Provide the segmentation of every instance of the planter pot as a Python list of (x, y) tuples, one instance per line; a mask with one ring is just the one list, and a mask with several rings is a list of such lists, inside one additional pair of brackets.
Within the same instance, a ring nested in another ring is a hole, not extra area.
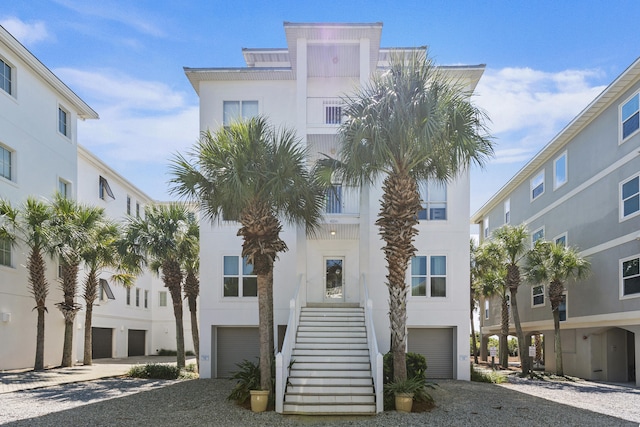
[(251, 398), (251, 410), (254, 412), (264, 412), (267, 407), (269, 395), (269, 390), (250, 390)]
[(412, 408), (413, 398), (413, 393), (395, 393), (395, 405), (396, 411), (403, 412), (411, 412)]

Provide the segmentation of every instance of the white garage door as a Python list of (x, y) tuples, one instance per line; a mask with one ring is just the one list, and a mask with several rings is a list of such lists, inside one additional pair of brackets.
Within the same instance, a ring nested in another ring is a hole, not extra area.
[(453, 328), (408, 328), (408, 351), (421, 354), (425, 356), (427, 363), (427, 370), (426, 375), (428, 379), (450, 379), (454, 378), (453, 365), (453, 356), (454, 352), (453, 337)]
[(233, 372), (238, 370), (237, 363), (241, 363), (245, 359), (257, 364), (259, 356), (259, 336), (257, 327), (217, 327), (213, 326), (212, 333), (218, 340), (212, 339), (212, 343), (216, 346), (215, 350), (217, 365), (217, 371), (211, 370), (216, 372), (216, 378), (229, 378)]

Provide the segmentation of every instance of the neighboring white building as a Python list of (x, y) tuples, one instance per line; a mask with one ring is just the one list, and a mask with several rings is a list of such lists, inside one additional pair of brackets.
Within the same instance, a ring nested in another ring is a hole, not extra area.
[[(341, 96), (368, 82), (370, 75), (384, 68), (391, 50), (380, 48), (382, 24), (312, 24), (284, 23), (287, 48), (242, 49), (247, 68), (185, 68), (185, 73), (200, 98), (200, 130), (215, 129), (234, 118), (265, 114), (273, 124), (294, 128), (314, 157), (320, 153), (335, 154), (339, 148), (336, 134), (341, 118)], [(313, 237), (308, 237), (304, 229), (285, 226), (281, 235), (290, 249), (276, 260), (274, 275), (274, 319), (280, 349), (290, 317), (290, 300), (296, 296), (298, 306), (339, 308), (365, 305), (364, 286), (365, 282), (373, 305), (371, 313), (375, 327), (375, 340), (381, 353), (389, 351), (388, 289), (385, 284), (386, 267), (378, 227), (374, 225), (382, 193), (380, 184), (362, 190), (342, 187), (338, 190), (339, 198), (328, 196), (326, 212), (320, 231)], [(466, 173), (444, 188), (431, 187), (425, 199), (425, 214), (419, 225), (420, 234), (415, 243), (418, 250), (413, 265), (407, 273), (407, 286), (420, 283), (408, 297), (408, 351), (426, 354), (429, 378), (469, 379), (469, 177)], [(241, 240), (237, 235), (238, 224), (231, 222), (211, 223), (202, 220), (201, 231), (200, 374), (202, 378), (228, 376), (238, 361), (258, 356), (258, 310), (255, 284), (250, 267), (242, 265)], [(484, 70), (484, 65), (441, 67), (448, 73), (466, 83), (469, 90), (473, 90)]]
[[(10, 200), (16, 207), (30, 196), (50, 199), (57, 190), (80, 202), (105, 208), (107, 216), (119, 222), (128, 215), (144, 214), (144, 206), (154, 201), (77, 143), (76, 120), (97, 119), (98, 115), (0, 25), (0, 197)], [(158, 349), (175, 349), (175, 324), (170, 296), (166, 293), (161, 279), (147, 272), (138, 278), (128, 298), (126, 289), (106, 282), (115, 300), (110, 300), (108, 290), (102, 293), (102, 299), (96, 302), (93, 315), (94, 347), (98, 352), (97, 357), (125, 357), (129, 354), (155, 354)], [(32, 309), (36, 303), (27, 288), (26, 251), (21, 247), (12, 249), (6, 242), (0, 241), (0, 364), (0, 370), (32, 367), (35, 356), (37, 315)], [(64, 319), (54, 304), (63, 300), (57, 276), (58, 265), (50, 260), (47, 264), (47, 279), (50, 284), (45, 327), (45, 366), (58, 366), (61, 360), (64, 329)], [(77, 360), (82, 361), (83, 353), (84, 309), (76, 317), (74, 350)], [(185, 303), (185, 349), (193, 349), (188, 309)], [(79, 285), (77, 302), (83, 306), (82, 289)], [(79, 275), (79, 283), (84, 279), (82, 270)], [(105, 272), (103, 279), (110, 279)]]

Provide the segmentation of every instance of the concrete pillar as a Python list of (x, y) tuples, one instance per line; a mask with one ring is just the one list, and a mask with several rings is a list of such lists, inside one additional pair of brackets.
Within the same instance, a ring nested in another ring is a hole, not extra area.
[(487, 362), (488, 354), (488, 342), (489, 336), (481, 333), (480, 336), (480, 359), (485, 362)]

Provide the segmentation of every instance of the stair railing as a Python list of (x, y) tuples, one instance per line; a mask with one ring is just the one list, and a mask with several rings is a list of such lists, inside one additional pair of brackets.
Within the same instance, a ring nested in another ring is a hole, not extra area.
[(376, 413), (383, 412), (384, 408), (383, 395), (383, 357), (378, 348), (374, 324), (373, 317), (373, 303), (369, 296), (368, 288), (366, 284), (365, 274), (361, 275), (361, 286), (362, 290), (361, 295), (363, 298), (362, 304), (364, 308), (368, 348), (376, 399)]
[(292, 350), (295, 343), (295, 338), (301, 309), (306, 299), (306, 286), (304, 286), (304, 274), (300, 274), (297, 287), (293, 297), (290, 301), (290, 311), (286, 331), (281, 350), (275, 357), (276, 371), (275, 402), (276, 408), (276, 412), (282, 413), (284, 408), (284, 398), (291, 359)]

